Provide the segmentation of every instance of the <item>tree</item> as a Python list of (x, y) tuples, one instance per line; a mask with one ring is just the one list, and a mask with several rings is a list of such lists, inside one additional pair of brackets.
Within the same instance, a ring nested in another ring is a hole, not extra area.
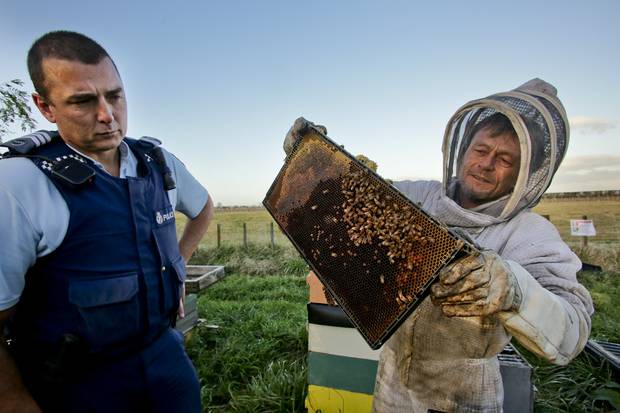
[(18, 79), (15, 79), (0, 85), (0, 142), (2, 142), (2, 137), (6, 135), (10, 132), (10, 126), (17, 123), (24, 133), (31, 130), (35, 127), (36, 122), (31, 116), (31, 110), (28, 104), (28, 94), (22, 89), (24, 82)]

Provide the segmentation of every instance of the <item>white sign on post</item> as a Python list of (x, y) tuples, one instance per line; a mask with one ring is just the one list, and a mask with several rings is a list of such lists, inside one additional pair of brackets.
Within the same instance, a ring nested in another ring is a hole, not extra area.
[(596, 231), (592, 220), (587, 220), (581, 219), (579, 220), (570, 220), (571, 231), (571, 235), (576, 236), (588, 236), (588, 237), (596, 235)]

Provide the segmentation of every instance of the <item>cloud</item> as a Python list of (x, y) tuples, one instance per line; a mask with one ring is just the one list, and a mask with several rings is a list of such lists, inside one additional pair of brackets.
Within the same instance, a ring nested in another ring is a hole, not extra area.
[(574, 131), (582, 131), (588, 133), (594, 133), (601, 134), (607, 131), (616, 127), (615, 123), (609, 120), (604, 119), (600, 119), (582, 116), (576, 116), (569, 119), (570, 128)]
[(586, 156), (579, 156), (567, 157), (556, 174), (548, 192), (563, 192), (580, 191), (603, 190), (615, 190), (620, 189), (620, 155), (588, 155)]

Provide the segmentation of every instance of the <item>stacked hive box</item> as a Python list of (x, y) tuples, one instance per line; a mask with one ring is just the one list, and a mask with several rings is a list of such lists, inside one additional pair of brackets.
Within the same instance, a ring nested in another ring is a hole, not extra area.
[(308, 326), (309, 345), (308, 364), (308, 394), (306, 401), (307, 412), (370, 412), (378, 360), (379, 350), (371, 350), (365, 340), (352, 325), (339, 307), (328, 304), (322, 285), (312, 271), (307, 278), (310, 289), (310, 302), (308, 306), (309, 321)]

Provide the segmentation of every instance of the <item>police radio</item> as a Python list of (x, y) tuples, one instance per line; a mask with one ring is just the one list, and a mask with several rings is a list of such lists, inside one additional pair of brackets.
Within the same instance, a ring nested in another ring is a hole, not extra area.
[(163, 181), (165, 190), (168, 191), (176, 188), (176, 184), (173, 177), (170, 169), (166, 163), (161, 147), (155, 146), (150, 152), (149, 150), (149, 155), (155, 162), (161, 171)]
[(42, 130), (40, 130), (28, 135), (0, 144), (0, 147), (4, 147), (9, 148), (7, 152), (1, 155), (0, 159), (15, 157), (22, 157), (40, 160), (42, 169), (48, 170), (50, 174), (64, 184), (72, 188), (77, 188), (92, 181), (95, 175), (95, 170), (84, 161), (77, 157), (67, 156), (55, 160), (50, 158), (38, 155), (29, 155), (31, 151), (41, 146), (46, 144), (59, 137), (59, 133)]
[(55, 162), (52, 166), (50, 171), (53, 176), (59, 179), (71, 187), (76, 188), (92, 181), (96, 173), (95, 173), (94, 169), (85, 163), (71, 157), (69, 157)]

